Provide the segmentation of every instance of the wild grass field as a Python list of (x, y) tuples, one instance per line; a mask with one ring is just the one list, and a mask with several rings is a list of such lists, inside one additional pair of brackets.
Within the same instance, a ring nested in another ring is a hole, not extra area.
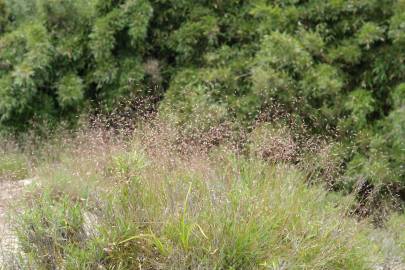
[(207, 269), (226, 270), (263, 269), (282, 270), (309, 269), (328, 270), (341, 269), (405, 270), (405, 0), (28, 0), (0, 0), (0, 269), (57, 270)]
[[(65, 132), (45, 142), (34, 144), (22, 150), (11, 147), (3, 155), (1, 164), (3, 181), (35, 176), (34, 183), (19, 191), (18, 200), (13, 201), (9, 222), (18, 239), (18, 252), (3, 265), (4, 269), (271, 269), (404, 269), (405, 251), (405, 215), (399, 211), (383, 217), (384, 222), (377, 224), (373, 218), (360, 215), (355, 210), (362, 207), (355, 195), (331, 192), (325, 182), (317, 182), (307, 175), (315, 175), (309, 164), (305, 167), (291, 163), (287, 157), (293, 155), (292, 147), (286, 135), (273, 137), (273, 145), (260, 143), (258, 132), (247, 141), (243, 149), (229, 139), (217, 145), (197, 144), (182, 138), (179, 132), (168, 125), (152, 121), (126, 133), (100, 128), (89, 128), (74, 132)], [(316, 155), (326, 155), (321, 150)]]

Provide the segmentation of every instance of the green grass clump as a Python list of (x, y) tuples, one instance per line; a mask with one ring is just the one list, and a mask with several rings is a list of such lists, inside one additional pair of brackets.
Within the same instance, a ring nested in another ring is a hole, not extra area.
[(29, 175), (28, 160), (23, 154), (13, 153), (0, 153), (0, 180), (17, 180), (26, 178)]
[(20, 221), (25, 227), (26, 231), (20, 231), (18, 235), (23, 247), (23, 252), (27, 255), (29, 264), (35, 262), (35, 265), (47, 269), (52, 269), (53, 266), (62, 264), (65, 260), (65, 250), (69, 250), (84, 238), (83, 223), (83, 218), (81, 208), (79, 204), (73, 202), (64, 196), (58, 200), (52, 200), (45, 194), (36, 200), (34, 205), (28, 209)]
[[(47, 166), (40, 174), (43, 183), (28, 201), (30, 207), (16, 218), (16, 226), (23, 251), (29, 259), (22, 260), (28, 268), (49, 269), (370, 269), (378, 259), (378, 247), (368, 240), (369, 226), (364, 222), (358, 222), (348, 216), (351, 200), (346, 197), (341, 199), (332, 198), (323, 189), (305, 184), (305, 174), (292, 166), (282, 165), (271, 165), (260, 160), (241, 157), (231, 152), (220, 149), (207, 154), (197, 153), (187, 157), (166, 149), (152, 149), (135, 143), (112, 152), (101, 162), (99, 158), (100, 152), (87, 153), (86, 161), (77, 161), (78, 155), (63, 159), (58, 166)], [(63, 192), (69, 185), (78, 192)], [(61, 166), (65, 169), (60, 177)], [(81, 186), (86, 192), (79, 192)]]
[(401, 259), (405, 260), (405, 213), (401, 213), (393, 214), (386, 223), (384, 229), (390, 234), (396, 245), (394, 246), (396, 247), (398, 252), (397, 253), (400, 258), (401, 256)]

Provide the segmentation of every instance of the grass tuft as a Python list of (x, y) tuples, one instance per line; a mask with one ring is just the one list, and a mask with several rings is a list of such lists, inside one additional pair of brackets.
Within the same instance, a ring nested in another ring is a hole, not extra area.
[[(322, 186), (308, 183), (307, 172), (297, 166), (282, 162), (269, 162), (253, 155), (242, 156), (239, 152), (222, 147), (213, 147), (207, 151), (196, 151), (192, 148), (184, 152), (166, 142), (157, 147), (159, 139), (152, 134), (137, 133), (129, 140), (107, 140), (102, 136), (92, 134), (88, 137), (83, 135), (63, 146), (63, 151), (49, 160), (44, 160), (36, 171), (39, 182), (23, 206), (26, 211), (17, 213), (14, 222), (25, 258), (20, 263), (25, 265), (27, 269), (219, 269), (355, 269), (370, 269), (386, 260), (384, 249), (373, 236), (375, 229), (365, 220), (355, 220), (351, 215), (355, 198), (326, 191)], [(393, 228), (402, 222), (392, 220)], [(399, 251), (404, 249), (398, 244)]]
[(28, 177), (29, 173), (28, 160), (23, 154), (15, 153), (5, 153), (1, 155), (0, 152), (0, 180), (21, 180)]

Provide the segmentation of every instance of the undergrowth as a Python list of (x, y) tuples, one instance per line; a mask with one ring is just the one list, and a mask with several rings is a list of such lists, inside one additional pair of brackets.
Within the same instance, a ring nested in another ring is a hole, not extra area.
[[(52, 158), (44, 157), (37, 167), (38, 183), (33, 187), (23, 205), (25, 211), (16, 214), (14, 222), (23, 254), (21, 262), (28, 269), (280, 269), (373, 269), (387, 260), (384, 248), (375, 235), (375, 230), (366, 219), (359, 220), (351, 216), (355, 200), (354, 196), (344, 196), (326, 191), (322, 186), (309, 183), (307, 173), (301, 168), (285, 162), (270, 162), (254, 155), (243, 155), (231, 147), (217, 146), (206, 150), (190, 145), (187, 152), (176, 144), (168, 131), (165, 135), (153, 128), (144, 128), (139, 132), (135, 131), (130, 139), (122, 140), (107, 132), (85, 132), (49, 148), (53, 150)], [(401, 222), (397, 219), (388, 224), (400, 235)], [(404, 248), (403, 235), (396, 238), (398, 248)]]
[(29, 161), (28, 157), (17, 150), (15, 145), (12, 145), (0, 140), (0, 181), (5, 180), (17, 180), (26, 178), (30, 174), (30, 170)]

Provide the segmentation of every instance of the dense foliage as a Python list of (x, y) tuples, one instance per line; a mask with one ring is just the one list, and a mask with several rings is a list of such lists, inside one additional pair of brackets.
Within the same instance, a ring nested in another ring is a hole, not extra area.
[(347, 182), (365, 181), (373, 185), (382, 184), (399, 193), (405, 188), (404, 164), (405, 114), (405, 0), (399, 0), (159, 0), (0, 0), (0, 125), (3, 130), (23, 130), (34, 123), (43, 122), (54, 123), (63, 119), (73, 123), (77, 115), (95, 106), (110, 110), (123, 96), (150, 97), (160, 101), (160, 112), (177, 124), (205, 129), (229, 120), (249, 126), (263, 113), (271, 113), (272, 105), (277, 104), (299, 124), (307, 126), (313, 134), (336, 135), (342, 146), (335, 151), (341, 154), (344, 160)]

